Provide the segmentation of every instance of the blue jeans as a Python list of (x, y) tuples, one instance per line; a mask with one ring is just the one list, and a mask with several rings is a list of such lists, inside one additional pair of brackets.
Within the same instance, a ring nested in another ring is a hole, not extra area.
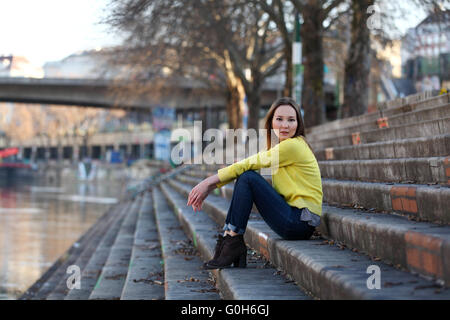
[(254, 202), (260, 214), (265, 221), (278, 235), (287, 240), (306, 240), (311, 237), (316, 227), (309, 226), (308, 222), (300, 220), (302, 210), (296, 207), (290, 206), (278, 192), (258, 173), (252, 170), (248, 170), (240, 175), (237, 179), (234, 188), (232, 199), (225, 223), (224, 230), (231, 230), (242, 235), (245, 231)]

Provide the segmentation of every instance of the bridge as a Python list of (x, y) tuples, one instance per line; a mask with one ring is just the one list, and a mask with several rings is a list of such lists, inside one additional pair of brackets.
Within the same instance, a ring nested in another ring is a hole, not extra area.
[[(144, 93), (129, 95), (121, 95), (131, 83), (127, 81), (116, 81), (105, 79), (80, 79), (46, 78), (41, 79), (29, 78), (9, 77), (0, 79), (0, 102), (51, 104), (73, 106), (78, 106), (125, 109), (135, 111), (149, 110), (152, 106), (162, 105), (184, 110), (191, 109), (203, 109), (207, 107), (219, 108), (225, 108), (226, 102), (225, 89), (213, 89), (197, 81), (190, 79), (181, 79), (167, 84), (161, 87), (156, 85)], [(262, 104), (270, 105), (276, 97), (277, 91), (265, 89), (262, 95)]]
[[(45, 78), (41, 79), (13, 77), (0, 78), (0, 102), (28, 103), (93, 107), (109, 109), (124, 109), (128, 111), (134, 111), (149, 112), (152, 107), (160, 106), (176, 108), (177, 119), (183, 120), (188, 118), (202, 120), (203, 124), (202, 129), (217, 128), (226, 115), (226, 93), (224, 89), (212, 89), (197, 81), (190, 79), (181, 79), (168, 83), (164, 86), (156, 85), (145, 93), (132, 95), (121, 95), (130, 85), (129, 81), (116, 81), (105, 79), (87, 79)], [(121, 150), (135, 156), (152, 153), (153, 145), (153, 132), (126, 134), (122, 133), (98, 134), (93, 137), (86, 147), (81, 141), (74, 141), (65, 139), (59, 143), (52, 141), (47, 147), (37, 138), (18, 145), (21, 155), (28, 159), (64, 159), (79, 158), (81, 154), (91, 155), (94, 159), (105, 158), (107, 150)], [(280, 94), (280, 89), (266, 89), (261, 93), (261, 106), (269, 106)], [(7, 147), (1, 143), (0, 147)]]

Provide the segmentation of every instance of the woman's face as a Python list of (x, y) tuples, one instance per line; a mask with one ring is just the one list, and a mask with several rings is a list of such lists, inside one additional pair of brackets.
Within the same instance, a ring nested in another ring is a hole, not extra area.
[(272, 127), (274, 131), (280, 142), (289, 138), (293, 137), (296, 131), (298, 124), (297, 120), (296, 113), (292, 106), (288, 105), (280, 105), (275, 111), (274, 115), (272, 119)]

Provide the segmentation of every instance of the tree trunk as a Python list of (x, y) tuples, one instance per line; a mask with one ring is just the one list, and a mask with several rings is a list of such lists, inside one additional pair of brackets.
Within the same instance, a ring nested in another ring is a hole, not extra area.
[(259, 124), (260, 102), (260, 92), (252, 92), (247, 95), (248, 115), (248, 119), (247, 128), (249, 129), (253, 129), (258, 130), (259, 128)]
[(283, 91), (283, 96), (287, 97), (291, 97), (292, 95), (293, 79), (293, 74), (292, 53), (292, 44), (285, 44), (285, 48), (284, 49), (286, 60), (285, 81), (285, 87)]
[(229, 126), (229, 129), (236, 129), (242, 127), (243, 105), (244, 101), (245, 93), (242, 82), (237, 76), (234, 71), (233, 64), (229, 53), (226, 49), (224, 52), (224, 67), (226, 74), (226, 80), (229, 93), (227, 96), (227, 110)]
[(240, 108), (240, 102), (239, 104), (240, 95), (237, 88), (236, 87), (232, 87), (228, 84), (227, 98), (226, 107), (228, 119), (229, 129), (236, 129), (241, 127), (242, 121), (242, 114)]
[(367, 113), (368, 104), (370, 61), (370, 32), (366, 25), (368, 16), (367, 12), (367, 8), (374, 3), (374, 0), (353, 0), (352, 3), (353, 14), (351, 34), (351, 42), (345, 66), (344, 100), (342, 113), (343, 117), (349, 117)]
[(321, 124), (325, 121), (325, 115), (323, 77), (324, 73), (323, 52), (322, 38), (323, 36), (323, 27), (322, 25), (324, 12), (321, 6), (321, 2), (311, 0), (304, 5), (302, 15), (304, 20), (301, 31), (302, 43), (302, 53), (304, 69), (303, 85), (302, 90), (302, 106), (305, 112), (304, 117), (305, 126), (309, 127)]

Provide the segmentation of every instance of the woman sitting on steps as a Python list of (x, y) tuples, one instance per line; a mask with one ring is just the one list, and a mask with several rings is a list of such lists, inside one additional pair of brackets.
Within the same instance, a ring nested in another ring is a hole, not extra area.
[[(265, 118), (265, 128), (267, 132), (267, 149), (219, 170), (217, 174), (206, 178), (192, 189), (189, 195), (187, 205), (192, 205), (194, 211), (201, 210), (203, 201), (213, 189), (219, 188), (237, 178), (234, 188), (232, 199), (225, 222), (224, 233), (218, 238), (213, 259), (203, 265), (207, 269), (226, 268), (234, 264), (235, 267), (246, 267), (246, 258), (247, 250), (243, 237), (254, 202), (263, 219), (278, 235), (287, 240), (306, 240), (311, 237), (315, 229), (320, 223), (320, 218), (322, 211), (322, 187), (320, 171), (317, 161), (311, 149), (305, 139), (303, 120), (300, 116), (298, 107), (293, 99), (285, 97), (277, 100), (273, 103)], [(276, 168), (272, 175), (272, 186), (258, 173), (254, 171), (263, 168)], [(273, 131), (280, 141), (276, 145), (271, 146)]]

